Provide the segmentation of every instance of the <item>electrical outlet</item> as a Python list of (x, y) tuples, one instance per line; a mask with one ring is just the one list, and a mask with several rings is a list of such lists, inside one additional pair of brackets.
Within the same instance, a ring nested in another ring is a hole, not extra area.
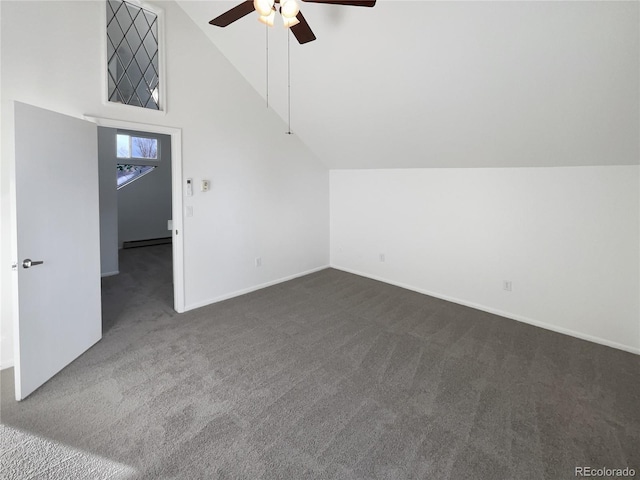
[(508, 281), (506, 280), (504, 281), (503, 282), (503, 290), (508, 291), (512, 291), (512, 281)]
[(386, 260), (385, 254), (384, 253), (380, 253), (379, 256), (379, 261), (381, 262), (385, 262)]
[(256, 257), (255, 260), (255, 266), (257, 267), (261, 267), (262, 265), (262, 261), (261, 257)]
[(211, 182), (208, 180), (202, 180), (201, 183), (201, 190), (202, 192), (206, 192), (210, 190), (210, 186)]

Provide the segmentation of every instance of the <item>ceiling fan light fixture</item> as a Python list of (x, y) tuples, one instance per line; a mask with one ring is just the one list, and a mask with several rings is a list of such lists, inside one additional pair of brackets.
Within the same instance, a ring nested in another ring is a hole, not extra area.
[(289, 18), (282, 16), (283, 22), (285, 28), (290, 28), (300, 23), (300, 22), (296, 17), (290, 18)]
[(281, 7), (280, 12), (283, 17), (290, 18), (295, 18), (299, 12), (299, 6), (296, 0), (281, 0)]
[(261, 15), (257, 18), (260, 22), (272, 27), (274, 26), (275, 12), (273, 9), (269, 15)]
[(269, 16), (273, 10), (274, 0), (254, 0), (253, 3), (255, 9), (259, 14), (261, 16)]

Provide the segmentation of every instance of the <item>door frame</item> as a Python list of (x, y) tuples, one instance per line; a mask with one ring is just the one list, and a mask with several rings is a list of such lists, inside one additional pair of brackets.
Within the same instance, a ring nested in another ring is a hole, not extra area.
[(85, 115), (84, 119), (94, 123), (99, 127), (104, 127), (164, 134), (171, 136), (171, 146), (172, 204), (172, 251), (174, 298), (174, 308), (177, 313), (185, 313), (184, 270), (184, 241), (182, 184), (183, 186), (182, 171), (182, 132), (180, 128), (126, 121)]

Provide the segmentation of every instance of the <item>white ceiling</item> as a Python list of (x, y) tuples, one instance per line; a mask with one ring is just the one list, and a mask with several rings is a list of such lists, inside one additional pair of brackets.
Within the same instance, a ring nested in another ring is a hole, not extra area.
[[(638, 163), (640, 116), (639, 73), (640, 69), (639, 2), (443, 2), (379, 0), (375, 8), (364, 8), (302, 3), (302, 10), (318, 40), (301, 46), (291, 36), (291, 129), (329, 168), (472, 167), (605, 165)], [(207, 22), (241, 1), (177, 1), (182, 8), (262, 96), (266, 96), (266, 28), (251, 14), (225, 28), (209, 26)], [(278, 24), (269, 30), (269, 105), (287, 122), (287, 31)]]

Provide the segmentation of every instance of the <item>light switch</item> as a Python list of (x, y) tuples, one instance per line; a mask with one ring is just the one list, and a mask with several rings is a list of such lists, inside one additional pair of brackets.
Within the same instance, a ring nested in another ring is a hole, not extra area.
[(186, 179), (186, 196), (193, 196), (193, 181), (191, 178), (187, 178), (189, 179)]

